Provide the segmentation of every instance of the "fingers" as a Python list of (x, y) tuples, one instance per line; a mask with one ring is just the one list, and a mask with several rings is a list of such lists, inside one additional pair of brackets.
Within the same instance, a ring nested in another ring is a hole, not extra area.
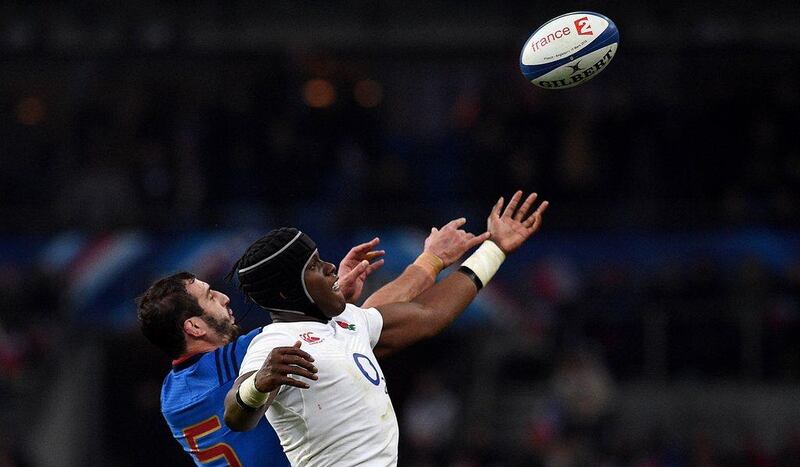
[(472, 249), (474, 247), (482, 243), (490, 238), (490, 232), (485, 232), (480, 235), (469, 238), (466, 243), (466, 250)]
[(531, 193), (525, 200), (522, 205), (517, 211), (514, 215), (514, 220), (521, 222), (525, 217), (528, 211), (533, 204), (536, 200), (538, 196), (537, 193)]
[(276, 373), (282, 375), (294, 374), (316, 380), (317, 378), (315, 374), (318, 370), (312, 362), (314, 361), (313, 357), (306, 352), (300, 349), (301, 341), (296, 341), (293, 347), (280, 347), (273, 350), (267, 364), (270, 366), (272, 373)]
[(540, 216), (545, 212), (549, 205), (549, 201), (544, 201), (537, 209), (534, 213), (535, 214), (539, 216)]
[(374, 250), (376, 251), (371, 251), (367, 252), (364, 256), (364, 259), (371, 262), (376, 259), (381, 257), (385, 255), (385, 250)]
[(376, 247), (381, 242), (381, 238), (376, 237), (371, 240), (356, 246), (352, 248), (360, 253), (364, 253)]
[(362, 260), (351, 270), (345, 274), (339, 277), (339, 282), (340, 286), (352, 282), (359, 276), (366, 271), (370, 265), (369, 261), (365, 260)]
[(501, 211), (504, 203), (504, 198), (501, 196), (495, 204), (490, 214), (490, 217), (499, 217)]
[(530, 228), (537, 229), (541, 223), (542, 216), (544, 212), (545, 212), (549, 205), (549, 201), (544, 201), (523, 223), (526, 228)]
[(294, 378), (291, 376), (298, 377), (307, 378), (311, 380), (318, 380), (318, 369), (313, 364), (314, 358), (306, 352), (300, 349), (302, 342), (298, 340), (290, 347), (277, 347), (271, 351), (259, 373), (266, 377), (268, 381), (264, 387), (268, 387), (270, 391), (281, 385), (293, 386), (302, 389), (306, 389), (310, 387), (308, 383)]
[(356, 246), (351, 249), (351, 252), (358, 254), (364, 254), (368, 252), (378, 245), (380, 241), (379, 237), (376, 237), (368, 242), (363, 243)]
[[(500, 198), (493, 208), (490, 215), (490, 219), (496, 216), (522, 223), (526, 227), (531, 228), (536, 222), (537, 218), (540, 218), (549, 205), (547, 201), (543, 202), (539, 206), (531, 215), (526, 218), (526, 216), (538, 199), (538, 194), (534, 192), (529, 194), (521, 205), (519, 204), (523, 195), (522, 191), (518, 189), (503, 210), (503, 197)], [(499, 214), (502, 209), (502, 215)]]
[(317, 368), (312, 365), (310, 369), (302, 366), (291, 364), (274, 364), (272, 367), (273, 374), (277, 376), (295, 375), (304, 377), (309, 379), (316, 380), (318, 379), (317, 374)]
[(463, 217), (455, 219), (454, 219), (449, 222), (443, 226), (441, 230), (449, 229), (454, 230), (458, 229), (466, 223), (466, 219)]
[(279, 355), (286, 354), (297, 355), (309, 361), (313, 362), (314, 358), (306, 352), (300, 349), (302, 342), (298, 340), (292, 347), (280, 347), (273, 349), (272, 353), (275, 353)]
[(382, 259), (370, 264), (366, 269), (366, 274), (369, 275), (380, 268), (384, 263), (384, 259)]
[(519, 191), (515, 192), (505, 209), (501, 217), (507, 218), (512, 216), (516, 209), (523, 194), (521, 190), (517, 190)]
[(288, 355), (278, 361), (273, 363), (273, 368), (279, 368), (282, 366), (289, 366), (301, 368), (310, 373), (317, 373), (317, 368), (308, 360), (296, 355)]
[(315, 368), (313, 372), (297, 366), (282, 364), (276, 364), (271, 367), (269, 379), (271, 380), (272, 388), (278, 387), (280, 385), (287, 385), (304, 389), (306, 389), (310, 387), (308, 383), (294, 378), (291, 376), (297, 376), (309, 379), (315, 381), (319, 379), (316, 374), (317, 370)]
[(302, 389), (306, 389), (311, 388), (309, 384), (302, 381), (297, 380), (287, 376), (279, 376), (274, 376), (274, 381), (279, 385), (283, 385), (296, 387)]

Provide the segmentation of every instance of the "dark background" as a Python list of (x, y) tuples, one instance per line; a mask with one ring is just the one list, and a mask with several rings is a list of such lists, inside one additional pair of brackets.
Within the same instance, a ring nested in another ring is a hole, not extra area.
[[(538, 192), (552, 203), (542, 232), (506, 263), (497, 278), (453, 329), (382, 364), (401, 425), (401, 466), (564, 466), (798, 465), (800, 457), (800, 343), (800, 153), (797, 136), (800, 105), (800, 6), (795, 2), (334, 2), (85, 2), (6, 3), (0, 6), (0, 458), (0, 465), (189, 465), (158, 413), (158, 391), (169, 362), (138, 335), (132, 299), (159, 275), (190, 269), (233, 296), (245, 328), (263, 324), (261, 311), (248, 308), (221, 279), (249, 241), (275, 226), (294, 225), (312, 234), (326, 258), (337, 262), (350, 246), (380, 234), (388, 263), (370, 282), (371, 290), (398, 274), (421, 250), (425, 233), (455, 217), (468, 217), (467, 229), (479, 233), (493, 201), (518, 189)], [(574, 10), (598, 11), (614, 20), (622, 34), (617, 56), (603, 73), (579, 88), (549, 92), (527, 83), (518, 70), (519, 50), (531, 32), (552, 17)]]

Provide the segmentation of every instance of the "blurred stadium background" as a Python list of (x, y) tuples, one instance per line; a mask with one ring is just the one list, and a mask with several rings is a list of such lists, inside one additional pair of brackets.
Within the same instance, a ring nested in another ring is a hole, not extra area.
[[(246, 307), (221, 279), (246, 244), (274, 226), (297, 225), (319, 240), (325, 257), (337, 260), (354, 244), (380, 234), (388, 259), (372, 288), (391, 278), (419, 253), (426, 230), (463, 214), (477, 233), (493, 200), (518, 188), (537, 191), (552, 202), (542, 233), (515, 256), (451, 331), (383, 363), (401, 426), (401, 466), (800, 466), (800, 152), (798, 141), (800, 101), (800, 4), (791, 1), (545, 2), (353, 1), (336, 2), (56, 2), (2, 3), (0, 11), (0, 466), (190, 466), (157, 411), (160, 383), (170, 363), (139, 336), (132, 299), (159, 275), (188, 268), (230, 294), (246, 329), (265, 323), (262, 312)], [(601, 11), (617, 23), (622, 39), (619, 54), (602, 76), (579, 88), (549, 93), (526, 83), (517, 69), (519, 49), (531, 31), (552, 16), (578, 9)]]

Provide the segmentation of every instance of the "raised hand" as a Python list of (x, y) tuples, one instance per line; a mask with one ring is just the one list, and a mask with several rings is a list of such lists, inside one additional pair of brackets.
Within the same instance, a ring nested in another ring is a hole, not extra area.
[(296, 375), (317, 381), (317, 369), (313, 364), (314, 359), (306, 352), (300, 349), (302, 343), (298, 340), (292, 347), (277, 347), (270, 352), (261, 368), (256, 374), (255, 385), (258, 390), (265, 393), (271, 393), (282, 385), (294, 386), (303, 389), (309, 388), (308, 383), (291, 377), (290, 375)]
[(445, 268), (459, 259), (465, 252), (478, 245), (489, 238), (489, 231), (477, 236), (473, 234), (460, 229), (466, 222), (466, 218), (459, 218), (453, 220), (446, 224), (440, 229), (433, 227), (424, 244), (424, 252), (430, 253), (441, 259)]
[(385, 254), (385, 250), (372, 250), (379, 244), (380, 240), (376, 237), (370, 241), (363, 243), (352, 248), (342, 260), (339, 266), (338, 273), (339, 277), (338, 281), (340, 290), (343, 294), (346, 301), (352, 303), (358, 300), (363, 290), (364, 283), (368, 275), (380, 268), (385, 263), (381, 257)]
[(517, 191), (512, 197), (505, 209), (503, 211), (504, 198), (500, 198), (493, 208), (487, 220), (487, 230), (491, 235), (491, 239), (504, 253), (508, 254), (514, 251), (540, 228), (543, 215), (549, 205), (549, 201), (543, 201), (532, 214), (526, 215), (536, 201), (538, 195), (532, 192), (520, 206), (519, 203), (523, 195), (523, 191)]

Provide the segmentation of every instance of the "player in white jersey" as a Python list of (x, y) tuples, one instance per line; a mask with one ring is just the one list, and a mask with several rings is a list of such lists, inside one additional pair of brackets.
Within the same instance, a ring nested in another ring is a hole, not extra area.
[(375, 308), (364, 309), (348, 304), (342, 313), (327, 323), (308, 321), (289, 323), (276, 323), (265, 328), (260, 341), (253, 341), (242, 364), (240, 374), (259, 370), (272, 349), (293, 344), (299, 339), (319, 370), (312, 390), (303, 391), (286, 386), (278, 395), (267, 412), (267, 418), (278, 434), (283, 447), (293, 465), (390, 465), (394, 463), (398, 438), (398, 426), (383, 374), (372, 350), (379, 337), (383, 321)]
[[(361, 308), (346, 304), (339, 287), (334, 265), (321, 260), (313, 240), (296, 229), (276, 229), (251, 245), (236, 265), (240, 286), (249, 299), (271, 312), (273, 323), (250, 344), (240, 370), (240, 374), (225, 400), (225, 421), (232, 430), (251, 429), (265, 414), (278, 434), (290, 462), (297, 466), (392, 466), (397, 464), (398, 426), (381, 368), (376, 359), (440, 332), (460, 314), (495, 273), (506, 257), (538, 230), (548, 203), (544, 202), (528, 216), (536, 200), (536, 193), (529, 195), (520, 206), (523, 192), (517, 191), (503, 211), (503, 198), (498, 199), (489, 216), (487, 232), (477, 238), (484, 243), (456, 272), (407, 303), (382, 304), (375, 308)], [(432, 257), (430, 267), (439, 266)]]

